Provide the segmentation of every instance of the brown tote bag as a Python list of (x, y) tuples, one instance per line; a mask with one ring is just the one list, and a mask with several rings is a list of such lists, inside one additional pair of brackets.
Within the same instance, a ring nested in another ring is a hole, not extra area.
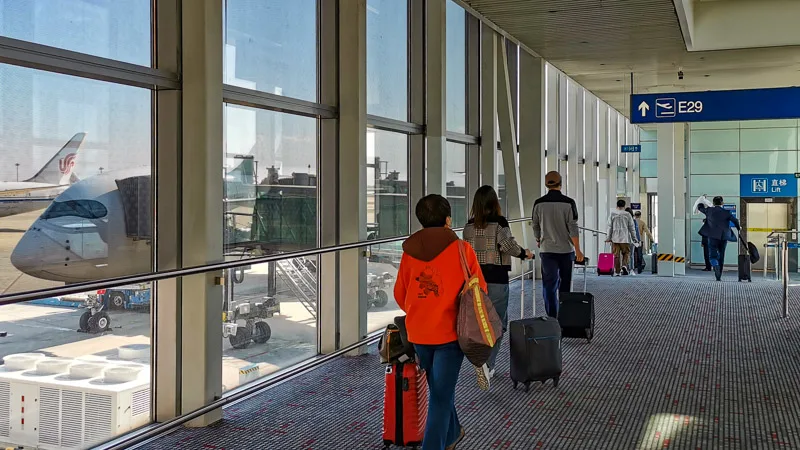
[(457, 319), (457, 333), (459, 346), (469, 361), (476, 366), (481, 366), (488, 361), (491, 351), (497, 340), (502, 334), (502, 323), (487, 293), (481, 288), (478, 276), (470, 273), (465, 253), (464, 241), (458, 241), (461, 264), (465, 282), (459, 297), (459, 303)]

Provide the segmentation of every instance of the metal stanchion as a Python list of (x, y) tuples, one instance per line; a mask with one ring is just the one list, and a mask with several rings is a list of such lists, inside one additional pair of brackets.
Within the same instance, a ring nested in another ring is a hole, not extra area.
[(788, 288), (789, 290), (788, 251), (789, 248), (787, 239), (783, 239), (781, 243), (781, 270), (783, 279), (782, 282), (782, 318), (788, 318)]

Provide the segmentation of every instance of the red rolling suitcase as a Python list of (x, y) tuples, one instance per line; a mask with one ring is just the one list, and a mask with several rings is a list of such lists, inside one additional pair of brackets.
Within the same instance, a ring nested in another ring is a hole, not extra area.
[(428, 403), (428, 388), (425, 373), (416, 363), (409, 362), (407, 363), (393, 364), (386, 366), (384, 406), (384, 424), (383, 441), (386, 449), (393, 445), (415, 447), (422, 444), (427, 419)]

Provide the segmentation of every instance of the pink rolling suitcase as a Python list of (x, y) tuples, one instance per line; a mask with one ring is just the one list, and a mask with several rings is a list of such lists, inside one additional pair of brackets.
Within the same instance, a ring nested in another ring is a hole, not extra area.
[(598, 275), (613, 275), (614, 273), (615, 258), (613, 253), (600, 253), (598, 259), (597, 267), (597, 271)]

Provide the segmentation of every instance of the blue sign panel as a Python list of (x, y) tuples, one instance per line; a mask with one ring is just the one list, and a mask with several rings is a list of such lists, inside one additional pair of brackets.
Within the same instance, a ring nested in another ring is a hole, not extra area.
[[(734, 218), (738, 218), (737, 216), (736, 209), (736, 205), (730, 204), (725, 204), (721, 207), (726, 210), (731, 211), (732, 215)], [(729, 225), (731, 227), (735, 227), (735, 224), (731, 221)]]
[(740, 197), (798, 197), (798, 183), (793, 174), (768, 174), (762, 175), (740, 174)]
[(641, 153), (641, 145), (636, 144), (638, 145), (622, 145), (621, 148), (621, 153)]
[(631, 95), (631, 124), (650, 123), (727, 121), (800, 118), (800, 87), (744, 90), (692, 92), (653, 94), (639, 94)]
[(630, 205), (631, 209), (635, 211), (637, 210), (641, 210), (641, 203), (631, 203)]
[(794, 242), (789, 242), (788, 241), (787, 246), (789, 249), (796, 249), (800, 248), (800, 243)]

